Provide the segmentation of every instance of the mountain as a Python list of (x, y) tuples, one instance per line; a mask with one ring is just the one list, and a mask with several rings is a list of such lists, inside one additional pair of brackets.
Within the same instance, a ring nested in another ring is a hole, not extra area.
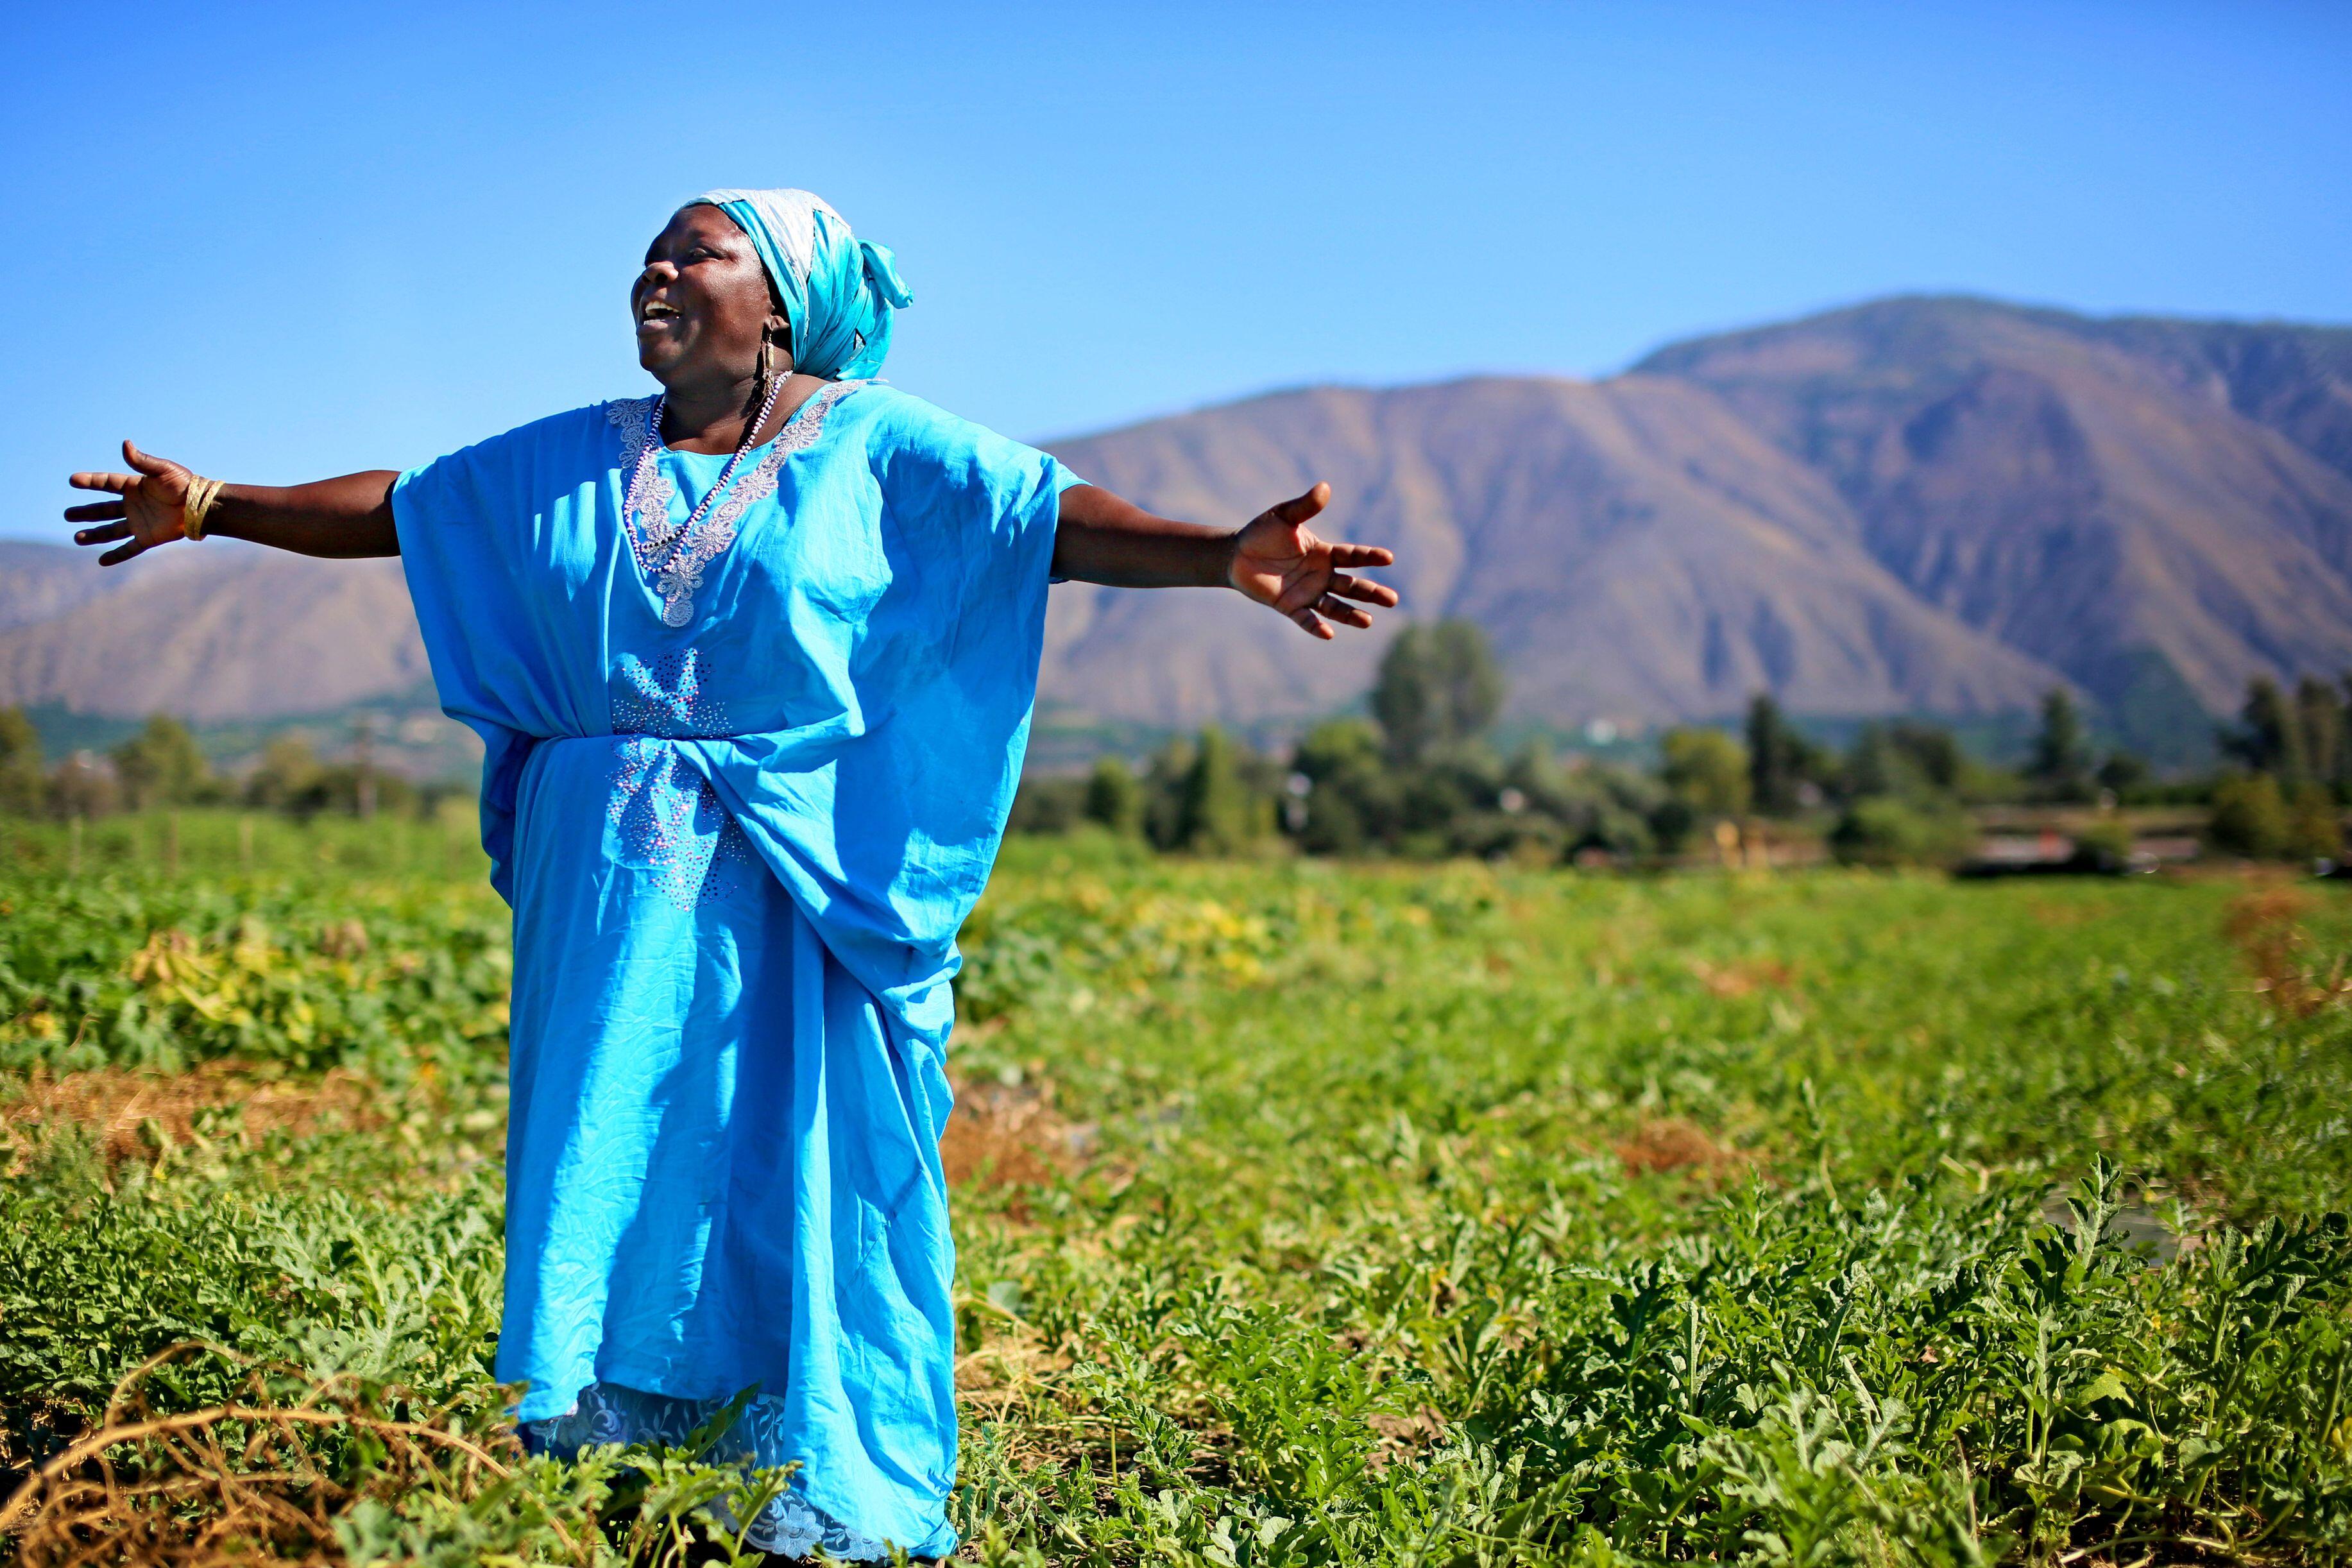
[[(1409, 612), (1472, 617), (1486, 627), (1511, 678), (1514, 710), (1554, 722), (1727, 717), (1761, 688), (1803, 715), (2002, 715), (2068, 683), (2136, 738), (2205, 733), (2252, 677), (2352, 668), (2352, 329), (2082, 316), (1968, 299), (1898, 299), (1672, 345), (1603, 382), (1492, 377), (1387, 390), (1316, 388), (1281, 393), (1050, 445), (1077, 471), (1162, 512), (1234, 522), (1322, 478), (1334, 483), (1331, 532), (1395, 545)], [(415, 689), (426, 673), (396, 564), (307, 562), (233, 548), (172, 550), (110, 574), (56, 546), (0, 546), (0, 700), (126, 715), (164, 709), (215, 721), (306, 713)], [(1381, 634), (1318, 644), (1231, 595), (1146, 594), (1068, 584), (1054, 594), (1041, 694), (1048, 712), (1078, 724), (1158, 726), (1305, 720), (1358, 700), (1383, 647)]]
[(171, 547), (121, 567), (106, 570), (68, 547), (18, 545), (0, 565), (0, 605), (15, 601), (23, 581), (37, 585), (52, 575), (71, 583), (79, 598), (60, 614), (0, 631), (0, 701), (62, 706), (80, 712), (129, 717), (161, 711), (211, 723), (318, 713), (357, 701), (410, 692), (430, 679), (398, 561), (332, 562), (208, 542), (200, 548)]
[[(1076, 472), (1176, 516), (1241, 519), (1324, 478), (1335, 487), (1330, 531), (1398, 549), (1394, 580), (1414, 613), (1467, 616), (1488, 628), (1522, 712), (1559, 720), (1730, 713), (1765, 687), (1799, 711), (1852, 715), (1912, 709), (1984, 714), (2026, 707), (2062, 677), (1919, 598), (1859, 545), (1856, 520), (1826, 479), (1761, 438), (1711, 392), (1660, 377), (1629, 376), (1604, 383), (1491, 378), (1385, 392), (1319, 390), (1274, 395), (1055, 446)], [(1180, 723), (1325, 712), (1364, 689), (1380, 645), (1363, 637), (1314, 648), (1290, 626), (1241, 603), (1069, 586), (1055, 591), (1045, 688), (1059, 702), (1108, 718)]]
[(2250, 675), (2338, 670), (2352, 663), (2352, 330), (2088, 319), (1965, 300), (1899, 300), (1664, 349), (1635, 369), (1709, 388), (1772, 444), (1825, 477), (1859, 520), (1865, 550), (1925, 601), (2061, 671), (2112, 710), (2168, 703), (2221, 712), (2236, 702)]
[[(96, 552), (27, 541), (0, 540), (0, 630), (53, 619), (130, 583), (131, 574), (96, 570)], [(155, 563), (167, 573), (184, 563), (159, 558)]]

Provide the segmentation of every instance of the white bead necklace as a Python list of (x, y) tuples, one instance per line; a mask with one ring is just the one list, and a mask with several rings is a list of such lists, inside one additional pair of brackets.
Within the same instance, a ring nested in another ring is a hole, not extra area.
[(645, 565), (657, 578), (668, 569), (728, 487), (779, 399), (784, 378), (775, 377), (755, 418), (749, 425), (720, 476), (675, 532), (668, 531), (667, 510), (660, 521), (662, 531), (655, 531), (634, 503), (640, 493), (646, 465), (656, 461), (658, 452), (667, 447), (660, 434), (666, 394), (655, 398), (646, 438), (623, 502), (634, 512), (637, 532), (649, 550), (661, 552)]

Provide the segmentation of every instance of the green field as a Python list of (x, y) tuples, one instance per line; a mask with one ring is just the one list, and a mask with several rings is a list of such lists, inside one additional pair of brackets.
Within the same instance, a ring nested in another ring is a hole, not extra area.
[[(2352, 900), (2336, 885), (2228, 879), (1978, 883), (1857, 873), (1637, 879), (1462, 867), (1182, 863), (1084, 840), (1014, 842), (968, 935), (956, 1121), (966, 1555), (1009, 1563), (1425, 1563), (1718, 1559), (1766, 1563), (2323, 1562), (2352, 1554), (2352, 1243), (2336, 1212), (2352, 1189)], [(505, 920), (461, 825), (122, 820), (85, 835), (16, 826), (1, 878), (0, 1464), (63, 1460), (13, 1521), (24, 1559), (163, 1562), (686, 1560), (702, 1503), (757, 1483), (673, 1453), (525, 1461), (501, 1431), (488, 1373), (499, 1307)]]

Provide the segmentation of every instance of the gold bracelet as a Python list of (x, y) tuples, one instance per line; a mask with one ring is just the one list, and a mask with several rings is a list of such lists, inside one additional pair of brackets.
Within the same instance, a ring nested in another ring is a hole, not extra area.
[(225, 488), (225, 481), (192, 475), (183, 508), (184, 535), (191, 541), (200, 541), (205, 535), (205, 522)]

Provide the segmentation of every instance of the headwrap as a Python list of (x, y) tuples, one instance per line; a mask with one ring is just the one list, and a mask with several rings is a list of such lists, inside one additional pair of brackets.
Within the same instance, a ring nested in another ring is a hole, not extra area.
[(830, 380), (863, 379), (877, 372), (888, 352), (893, 310), (913, 303), (887, 247), (856, 238), (845, 220), (814, 193), (797, 189), (751, 190), (726, 188), (709, 191), (685, 205), (713, 205), (731, 218), (750, 238), (783, 306), (791, 328), (793, 370)]

